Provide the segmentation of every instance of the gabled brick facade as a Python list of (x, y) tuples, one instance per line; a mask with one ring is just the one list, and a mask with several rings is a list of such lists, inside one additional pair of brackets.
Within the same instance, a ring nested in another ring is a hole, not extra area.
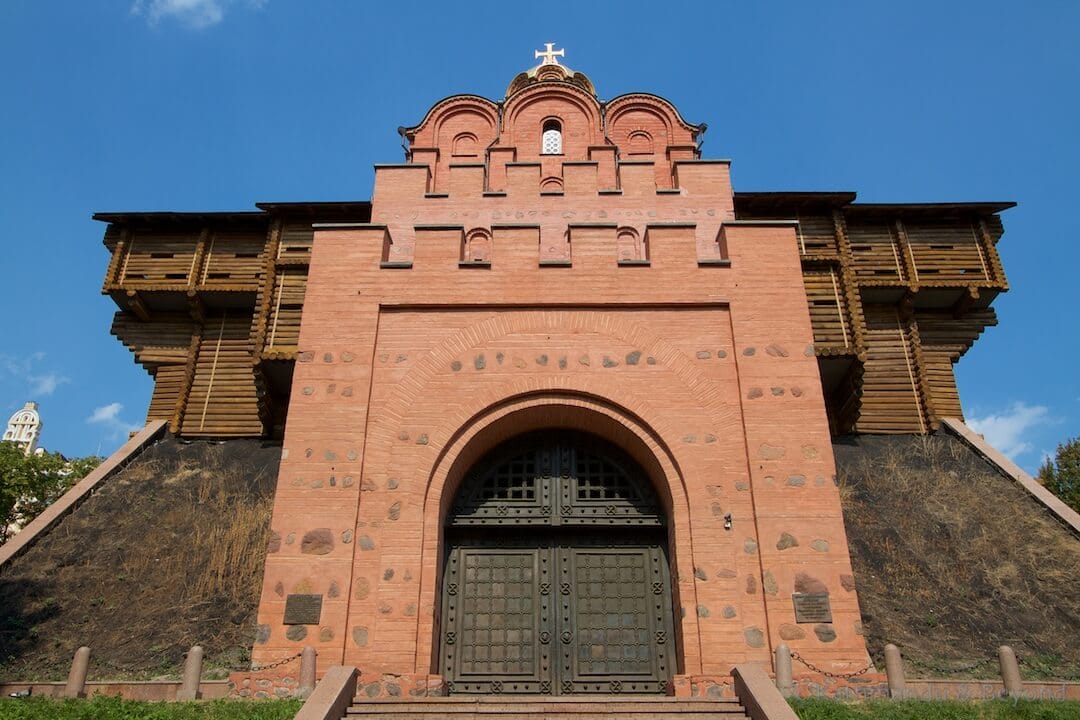
[[(727, 676), (735, 663), (750, 661), (769, 667), (772, 648), (783, 641), (819, 668), (837, 672), (861, 669), (867, 662), (841, 510), (795, 221), (737, 219), (727, 161), (699, 158), (700, 131), (660, 97), (636, 93), (600, 103), (587, 78), (560, 65), (544, 64), (515, 78), (503, 102), (458, 95), (437, 103), (418, 126), (406, 130), (408, 163), (376, 166), (370, 222), (316, 224), (263, 589), (254, 661), (267, 664), (312, 643), (319, 651), (319, 670), (343, 662), (361, 667), (365, 681), (441, 689), (440, 625), (447, 516), (461, 481), (488, 451), (522, 432), (558, 428), (589, 432), (621, 448), (647, 473), (665, 510), (676, 662), (668, 691), (683, 695)], [(792, 594), (828, 592), (832, 622), (797, 623)], [(318, 625), (283, 625), (288, 595), (322, 595)], [(560, 132), (561, 154), (542, 153), (545, 129)]]

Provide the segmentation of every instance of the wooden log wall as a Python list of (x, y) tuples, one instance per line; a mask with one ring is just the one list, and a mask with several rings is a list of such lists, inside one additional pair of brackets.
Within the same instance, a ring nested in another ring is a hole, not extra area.
[(104, 241), (111, 254), (103, 289), (119, 306), (111, 331), (135, 354), (135, 360), (156, 378), (148, 410), (148, 419), (168, 419), (172, 432), (191, 437), (251, 437), (279, 431), (288, 400), (291, 365), (295, 360), (313, 238), (312, 222), (370, 220), (369, 203), (286, 204), (284, 213), (106, 214), (97, 217), (108, 222)]
[[(989, 302), (1008, 287), (995, 246), (1003, 231), (998, 213), (1008, 205), (866, 206), (852, 203), (852, 194), (766, 193), (735, 195), (739, 218), (798, 220), (797, 242), (831, 426), (834, 432), (906, 433), (933, 430), (942, 417), (962, 415), (953, 367), (985, 328), (997, 322)], [(257, 213), (106, 215), (105, 245), (112, 252), (103, 288), (120, 306), (111, 330), (156, 379), (147, 417), (169, 419), (172, 430), (183, 435), (213, 437), (260, 436), (280, 426), (287, 406), (292, 363), (296, 359), (315, 222), (370, 221), (370, 205), (356, 204), (294, 204), (286, 210)]]
[(259, 436), (263, 434), (262, 414), (258, 403), (263, 392), (256, 377), (253, 360), (253, 347), (251, 339), (251, 310), (246, 310), (230, 316), (228, 312), (206, 318), (198, 347), (195, 368), (180, 429), (180, 434), (192, 436), (243, 437)]
[(936, 428), (942, 417), (963, 417), (953, 367), (986, 327), (997, 323), (990, 301), (1007, 286), (995, 245), (1003, 231), (997, 208), (958, 205), (926, 206), (858, 206), (846, 198), (816, 194), (762, 193), (736, 197), (736, 211), (742, 219), (795, 219), (800, 223), (797, 237), (816, 349), (821, 366), (830, 423), (834, 433), (921, 433)]

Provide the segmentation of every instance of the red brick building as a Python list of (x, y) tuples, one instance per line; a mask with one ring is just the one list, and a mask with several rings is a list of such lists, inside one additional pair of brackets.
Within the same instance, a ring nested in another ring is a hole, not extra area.
[[(867, 663), (830, 449), (830, 437), (793, 221), (736, 220), (727, 161), (699, 158), (699, 129), (660, 96), (633, 93), (600, 103), (589, 79), (551, 60), (515, 78), (501, 103), (474, 96), (449, 96), (405, 133), (410, 157), (406, 164), (377, 165), (370, 222), (316, 224), (273, 526), (277, 538), (266, 568), (255, 662), (278, 658), (303, 643), (315, 643), (323, 666), (343, 662), (363, 668), (365, 678), (440, 676), (451, 692), (672, 692), (701, 678), (726, 676), (733, 664), (753, 659), (768, 665), (772, 646), (783, 640), (825, 669), (855, 670)], [(318, 627), (282, 624), (291, 594), (322, 595)], [(792, 604), (795, 593), (827, 593), (831, 621), (799, 624)]]
[(1007, 287), (995, 247), (1005, 204), (871, 205), (854, 203), (854, 193), (733, 193), (727, 161), (700, 158), (701, 126), (688, 123), (668, 100), (640, 92), (601, 102), (589, 78), (558, 63), (550, 45), (540, 65), (515, 77), (500, 102), (465, 94), (444, 98), (404, 134), (406, 163), (377, 165), (371, 202), (261, 204), (259, 213), (102, 213), (112, 257), (104, 287), (120, 307), (113, 329), (157, 380), (148, 416), (169, 419), (173, 432), (192, 437), (279, 436), (283, 449), (253, 659), (267, 665), (314, 644), (320, 671), (339, 662), (358, 666), (377, 693), (702, 693), (742, 661), (770, 666), (773, 647), (783, 641), (816, 667), (835, 673), (863, 669), (868, 662), (834, 470), (830, 436), (850, 432), (926, 432), (960, 409), (951, 367), (995, 318), (989, 303)]

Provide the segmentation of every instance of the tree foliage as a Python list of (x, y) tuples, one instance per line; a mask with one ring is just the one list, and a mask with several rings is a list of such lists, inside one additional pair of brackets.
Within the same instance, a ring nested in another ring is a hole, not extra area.
[(84, 477), (101, 462), (101, 458), (91, 457), (68, 460), (59, 453), (48, 453), (26, 456), (18, 446), (10, 442), (0, 442), (0, 543), (6, 541), (12, 533), (13, 527), (20, 528), (24, 526)]
[(1048, 458), (1040, 469), (1039, 474), (1039, 479), (1042, 484), (1073, 509), (1080, 512), (1080, 438), (1074, 438), (1058, 445), (1054, 459)]

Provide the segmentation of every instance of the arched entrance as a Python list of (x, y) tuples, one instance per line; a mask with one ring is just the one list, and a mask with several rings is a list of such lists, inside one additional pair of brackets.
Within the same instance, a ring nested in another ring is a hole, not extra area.
[(497, 446), (474, 465), (465, 476), (447, 518), (439, 665), (451, 693), (666, 693), (675, 663), (671, 591), (664, 513), (645, 472), (623, 451), (598, 437), (581, 432), (547, 431), (525, 434)]

